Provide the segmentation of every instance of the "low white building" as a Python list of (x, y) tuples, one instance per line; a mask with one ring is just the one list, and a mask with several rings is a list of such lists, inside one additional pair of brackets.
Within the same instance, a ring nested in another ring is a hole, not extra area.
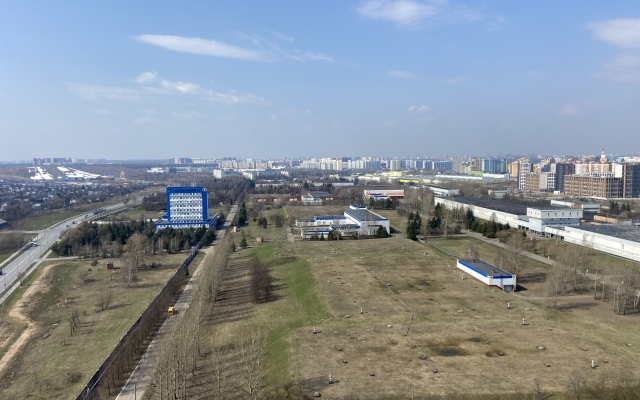
[(438, 186), (428, 185), (427, 188), (437, 196), (441, 197), (445, 197), (458, 196), (460, 192), (459, 189), (454, 189), (446, 188)]
[(565, 227), (563, 235), (566, 242), (589, 247), (593, 249), (624, 258), (640, 262), (640, 226), (618, 225), (586, 225), (578, 227)]
[(489, 286), (498, 286), (506, 292), (511, 292), (515, 291), (517, 283), (517, 277), (511, 273), (479, 259), (467, 259), (463, 260), (457, 260), (457, 268)]
[(404, 189), (378, 189), (374, 190), (363, 190), (363, 198), (368, 199), (372, 197), (378, 200), (381, 199), (393, 198), (400, 199), (404, 197)]
[(344, 215), (336, 215), (316, 216), (312, 219), (296, 219), (296, 227), (301, 227), (301, 237), (308, 238), (312, 236), (316, 233), (326, 235), (332, 230), (338, 231), (341, 236), (346, 236), (356, 233), (360, 235), (371, 236), (375, 235), (381, 225), (390, 234), (390, 229), (389, 220), (364, 208), (353, 207), (344, 211)]

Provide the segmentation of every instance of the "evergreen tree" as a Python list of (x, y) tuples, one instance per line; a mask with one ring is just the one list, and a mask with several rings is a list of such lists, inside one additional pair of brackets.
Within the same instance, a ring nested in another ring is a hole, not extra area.
[(385, 238), (389, 237), (389, 235), (387, 231), (383, 226), (379, 226), (376, 233), (376, 237), (381, 238)]
[(413, 240), (417, 240), (417, 236), (414, 223), (412, 222), (414, 221), (409, 221), (407, 225), (406, 234), (407, 239)]
[(465, 228), (468, 229), (470, 228), (475, 220), (475, 217), (472, 210), (469, 208), (466, 213), (465, 216)]
[(247, 220), (247, 213), (246, 206), (244, 202), (242, 202), (238, 215), (238, 224), (239, 226), (243, 226), (246, 224)]

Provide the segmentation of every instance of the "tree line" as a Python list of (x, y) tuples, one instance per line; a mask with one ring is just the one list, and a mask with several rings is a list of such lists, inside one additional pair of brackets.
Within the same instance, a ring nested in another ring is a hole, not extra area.
[(210, 243), (215, 239), (215, 228), (208, 228), (202, 227), (197, 229), (191, 228), (178, 230), (171, 228), (155, 230), (153, 221), (131, 220), (126, 222), (114, 222), (103, 224), (92, 222), (84, 222), (68, 232), (61, 240), (53, 244), (51, 248), (56, 255), (63, 256), (98, 255), (102, 257), (117, 257), (122, 253), (124, 244), (136, 233), (145, 238), (145, 252), (153, 254), (165, 251), (172, 253), (194, 245), (204, 239), (206, 245)]

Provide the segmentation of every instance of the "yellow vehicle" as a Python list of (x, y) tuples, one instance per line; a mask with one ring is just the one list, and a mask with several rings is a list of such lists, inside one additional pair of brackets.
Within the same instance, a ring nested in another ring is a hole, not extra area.
[(175, 307), (171, 306), (169, 307), (168, 308), (168, 315), (173, 315), (174, 313), (174, 308)]

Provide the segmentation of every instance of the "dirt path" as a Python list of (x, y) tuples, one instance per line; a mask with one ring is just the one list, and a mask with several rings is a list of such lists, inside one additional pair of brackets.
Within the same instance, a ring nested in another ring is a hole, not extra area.
[(45, 281), (48, 271), (55, 265), (48, 265), (43, 271), (40, 276), (31, 283), (28, 288), (22, 296), (13, 306), (10, 310), (8, 315), (12, 319), (19, 322), (17, 324), (26, 324), (27, 326), (17, 339), (0, 359), (0, 376), (2, 376), (6, 369), (29, 340), (39, 329), (32, 320), (28, 319), (27, 312), (32, 294), (46, 290), (46, 285)]

